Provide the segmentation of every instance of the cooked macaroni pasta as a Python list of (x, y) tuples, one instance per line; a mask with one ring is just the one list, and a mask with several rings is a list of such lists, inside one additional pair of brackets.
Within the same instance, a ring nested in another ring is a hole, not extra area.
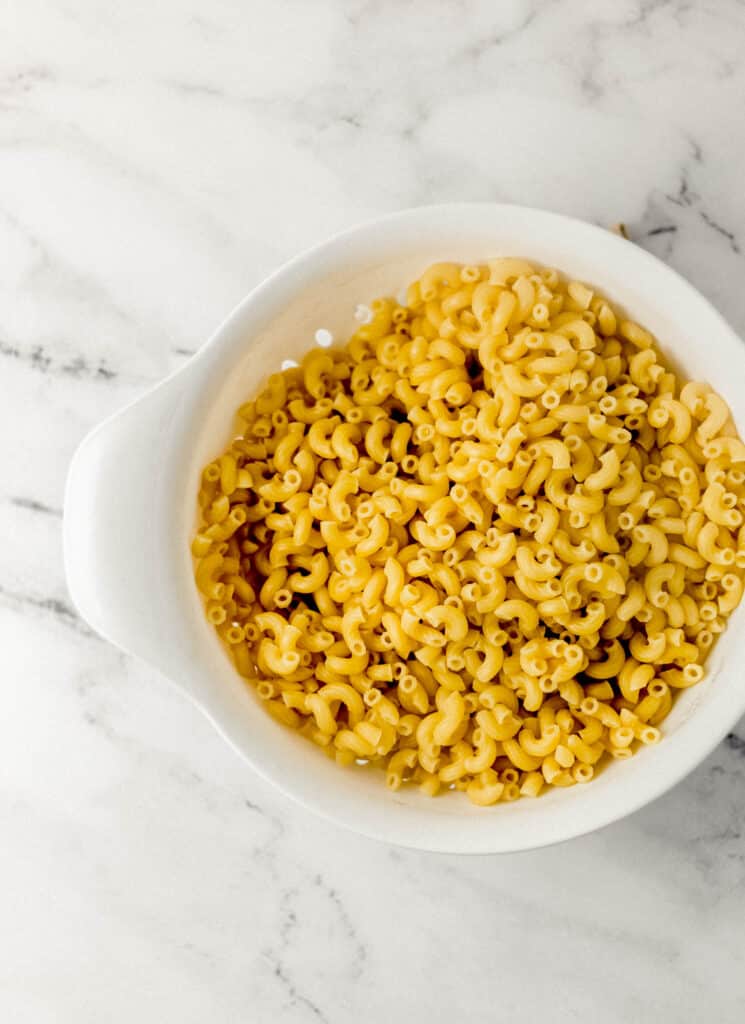
[(370, 762), (382, 767), (390, 789), (413, 783), (429, 795), (456, 788), (481, 807), (587, 782), (611, 760), (629, 758), (640, 746), (656, 743), (677, 691), (700, 682), (706, 655), (742, 596), (745, 573), (745, 450), (722, 399), (703, 384), (682, 383), (663, 364), (651, 335), (590, 288), (520, 259), (498, 259), (482, 265), (435, 264), (408, 288), (405, 304), (381, 298), (344, 348), (313, 349), (301, 363), (272, 376), (259, 396), (239, 409), (240, 431), (228, 449), (203, 471), (199, 494), (200, 526), (192, 545), (196, 581), (209, 619), (273, 718), (296, 729), (342, 766)]

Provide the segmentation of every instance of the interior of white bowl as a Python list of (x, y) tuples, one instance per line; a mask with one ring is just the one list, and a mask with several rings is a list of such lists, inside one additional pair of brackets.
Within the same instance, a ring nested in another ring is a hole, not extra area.
[(285, 359), (296, 359), (315, 344), (315, 332), (323, 327), (341, 342), (355, 329), (355, 308), (381, 295), (396, 295), (433, 260), (477, 262), (499, 255), (521, 256), (554, 267), (595, 287), (656, 334), (665, 353), (691, 378), (707, 380), (729, 400), (737, 423), (745, 427), (745, 355), (740, 342), (711, 306), (674, 272), (632, 244), (584, 223), (539, 211), (493, 205), (460, 205), (408, 211), (349, 232), (294, 260), (248, 297), (183, 373), (178, 404), (164, 452), (164, 481), (155, 500), (154, 521), (168, 525), (162, 540), (166, 559), (161, 580), (167, 597), (162, 643), (180, 646), (168, 668), (255, 768), (287, 793), (339, 823), (383, 839), (433, 850), (484, 852), (529, 848), (577, 835), (612, 821), (658, 795), (694, 766), (725, 733), (745, 707), (745, 688), (739, 667), (745, 654), (745, 608), (738, 609), (709, 659), (707, 680), (682, 694), (664, 725), (664, 741), (628, 761), (610, 764), (591, 784), (547, 792), (541, 798), (481, 809), (455, 791), (431, 800), (413, 789), (390, 793), (379, 770), (339, 768), (309, 743), (270, 719), (252, 690), (237, 673), (205, 616), (193, 582), (189, 543), (195, 525), (195, 498), (201, 468), (222, 451), (234, 428), (234, 412)]

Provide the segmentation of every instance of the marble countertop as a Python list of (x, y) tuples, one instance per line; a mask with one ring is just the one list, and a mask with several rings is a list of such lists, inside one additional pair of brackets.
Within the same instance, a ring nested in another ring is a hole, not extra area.
[(595, 835), (552, 849), (514, 856), (466, 859), (397, 850), (337, 831), (276, 794), (225, 746), (203, 717), (157, 674), (104, 643), (77, 617), (66, 592), (61, 553), (62, 491), (70, 455), (90, 426), (186, 361), (242, 294), (285, 259), (345, 225), (404, 206), (459, 199), (494, 199), (544, 206), (603, 224), (625, 220), (634, 239), (687, 276), (745, 336), (745, 202), (745, 5), (737, 0), (619, 0), (539, 2), (344, 0), (159, 0), (158, 4), (87, 0), (9, 0), (0, 9), (0, 430), (3, 472), (0, 478), (0, 635), (6, 663), (0, 734), (0, 1018), (9, 1024), (267, 1022), (479, 1021), (740, 1022), (745, 1011), (745, 720), (698, 770), (653, 806)]

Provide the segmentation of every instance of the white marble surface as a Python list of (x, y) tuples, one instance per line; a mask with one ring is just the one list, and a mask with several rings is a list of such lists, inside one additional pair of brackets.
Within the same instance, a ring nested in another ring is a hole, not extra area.
[(9, 1024), (265, 1022), (482, 1021), (741, 1022), (745, 1011), (745, 721), (693, 775), (655, 805), (598, 835), (527, 855), (469, 860), (400, 851), (344, 834), (315, 820), (261, 783), (167, 682), (94, 636), (76, 616), (66, 594), (60, 547), (62, 494), (67, 463), (80, 438), (100, 418), (185, 361), (233, 304), (279, 262), (342, 226), (402, 206), (454, 199), (499, 199), (546, 206), (604, 224), (624, 219), (637, 240), (688, 276), (744, 334), (745, 5), (735, 0), (502, 2), (414, 0), (210, 0), (8, 0), (0, 6), (0, 532), (0, 637), (5, 658), (0, 748), (0, 1019)]

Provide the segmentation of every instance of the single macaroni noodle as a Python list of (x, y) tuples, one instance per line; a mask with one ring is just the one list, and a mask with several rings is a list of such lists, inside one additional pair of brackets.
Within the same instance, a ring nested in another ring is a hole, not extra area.
[(657, 741), (677, 691), (699, 683), (710, 648), (742, 597), (745, 578), (745, 451), (724, 401), (703, 383), (681, 382), (662, 363), (653, 337), (586, 285), (520, 259), (502, 258), (480, 265), (435, 264), (407, 289), (405, 304), (386, 298), (371, 303), (371, 316), (342, 348), (312, 349), (299, 365), (272, 375), (260, 395), (239, 408), (240, 431), (227, 450), (203, 470), (199, 492), (200, 526), (192, 544), (196, 580), (208, 618), (273, 718), (297, 730), (340, 765), (380, 765), (391, 790), (412, 783), (432, 797), (443, 789), (460, 789), (479, 807), (539, 795), (545, 787), (585, 784), (608, 764)]

